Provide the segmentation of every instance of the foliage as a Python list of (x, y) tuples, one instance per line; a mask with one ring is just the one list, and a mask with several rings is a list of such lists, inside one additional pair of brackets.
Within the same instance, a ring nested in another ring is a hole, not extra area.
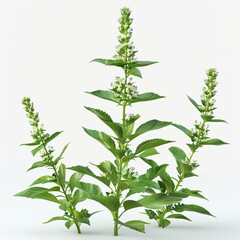
[[(158, 63), (154, 61), (143, 61), (136, 58), (136, 51), (132, 41), (132, 25), (131, 11), (124, 7), (121, 11), (117, 51), (112, 59), (95, 58), (92, 62), (98, 63), (122, 69), (122, 76), (117, 76), (109, 90), (97, 90), (87, 93), (104, 100), (110, 101), (120, 108), (121, 120), (117, 122), (104, 110), (87, 106), (87, 110), (92, 113), (109, 128), (110, 133), (84, 127), (85, 133), (98, 142), (108, 151), (112, 154), (112, 161), (106, 160), (93, 164), (98, 173), (87, 166), (78, 165), (66, 168), (75, 172), (67, 182), (65, 165), (59, 163), (68, 145), (64, 147), (62, 153), (55, 159), (52, 154), (54, 150), (46, 145), (62, 132), (57, 132), (51, 135), (46, 134), (44, 128), (39, 126), (38, 114), (34, 113), (33, 105), (28, 98), (23, 99), (24, 104), (34, 130), (32, 135), (35, 142), (26, 145), (35, 147), (32, 151), (33, 156), (40, 152), (42, 160), (35, 162), (29, 170), (45, 166), (53, 170), (54, 174), (42, 176), (35, 181), (30, 188), (16, 195), (27, 197), (45, 199), (60, 204), (60, 208), (66, 213), (62, 216), (55, 217), (47, 221), (64, 220), (68, 228), (75, 224), (79, 232), (81, 223), (89, 224), (90, 213), (86, 210), (76, 211), (76, 203), (89, 199), (97, 202), (106, 208), (110, 213), (113, 219), (113, 232), (116, 237), (121, 227), (126, 227), (141, 232), (145, 232), (145, 225), (148, 223), (140, 219), (123, 222), (122, 217), (126, 212), (143, 207), (148, 218), (157, 221), (159, 227), (165, 228), (170, 224), (172, 219), (181, 219), (191, 221), (184, 213), (189, 211), (211, 216), (214, 216), (203, 207), (193, 204), (185, 204), (184, 199), (190, 197), (205, 198), (199, 190), (191, 189), (182, 186), (185, 179), (197, 176), (195, 170), (200, 166), (193, 158), (198, 150), (207, 145), (222, 145), (227, 143), (219, 139), (208, 137), (209, 129), (208, 123), (226, 121), (214, 118), (216, 88), (217, 84), (216, 78), (218, 74), (215, 68), (208, 69), (200, 105), (188, 96), (190, 101), (200, 114), (201, 121), (195, 121), (194, 126), (191, 130), (179, 124), (164, 120), (152, 119), (138, 125), (138, 121), (141, 115), (128, 113), (128, 109), (137, 103), (161, 99), (165, 97), (153, 92), (139, 93), (136, 85), (133, 81), (133, 77), (143, 78), (140, 68)], [(176, 146), (170, 146), (169, 150), (176, 162), (177, 176), (172, 176), (167, 172), (168, 164), (159, 164), (150, 157), (159, 154), (159, 147), (175, 142), (161, 137), (142, 141), (136, 148), (131, 147), (135, 140), (140, 139), (145, 133), (160, 130), (171, 125), (188, 136), (189, 140), (187, 147), (191, 150), (189, 155), (182, 149)], [(147, 164), (145, 172), (138, 174), (132, 165), (137, 164), (141, 161)], [(81, 180), (84, 175), (90, 176), (99, 182), (99, 185), (91, 182), (85, 182)], [(35, 187), (36, 184), (52, 183), (57, 186), (49, 188)], [(103, 191), (101, 185), (108, 188), (107, 192)]]
[[(56, 132), (51, 135), (48, 134), (42, 124), (40, 126), (39, 114), (35, 112), (34, 105), (29, 98), (24, 98), (22, 102), (33, 129), (30, 136), (35, 140), (31, 143), (22, 144), (22, 145), (35, 147), (31, 152), (33, 156), (40, 154), (41, 161), (34, 162), (32, 166), (27, 170), (29, 171), (40, 167), (44, 167), (51, 170), (51, 173), (40, 177), (33, 182), (28, 189), (18, 193), (15, 196), (37, 199), (41, 199), (53, 202), (58, 204), (63, 213), (61, 216), (57, 216), (52, 218), (45, 223), (56, 221), (65, 221), (65, 226), (69, 229), (72, 225), (76, 226), (78, 233), (82, 233), (80, 229), (81, 224), (90, 224), (89, 219), (92, 214), (87, 209), (77, 210), (76, 205), (80, 202), (84, 201), (87, 197), (86, 195), (82, 194), (77, 187), (83, 175), (82, 173), (74, 172), (67, 181), (66, 168), (64, 164), (60, 162), (68, 146), (68, 144), (64, 146), (60, 154), (56, 157), (54, 157), (54, 148), (48, 144), (63, 132)], [(49, 185), (49, 184), (55, 187), (39, 187), (39, 185)]]

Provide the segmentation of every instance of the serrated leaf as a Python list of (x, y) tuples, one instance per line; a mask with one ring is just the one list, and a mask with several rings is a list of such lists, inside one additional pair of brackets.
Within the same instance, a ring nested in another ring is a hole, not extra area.
[(112, 91), (108, 90), (98, 90), (91, 92), (86, 92), (97, 97), (107, 100), (114, 102), (119, 104), (119, 99), (115, 97), (114, 93)]
[(143, 67), (158, 63), (157, 61), (139, 61), (135, 62), (131, 64), (130, 63), (130, 67)]
[(92, 137), (103, 145), (115, 156), (120, 156), (117, 154), (119, 154), (114, 141), (109, 135), (103, 132), (100, 132), (96, 130), (86, 129), (88, 128), (83, 128), (86, 133), (90, 136)]
[(135, 67), (131, 67), (133, 68), (130, 68), (128, 74), (134, 76), (141, 78), (142, 78), (142, 75), (139, 69)]
[(129, 228), (140, 232), (145, 233), (145, 224), (149, 224), (148, 223), (140, 220), (130, 220), (132, 221), (128, 221), (124, 223), (120, 221), (116, 221), (121, 225)]
[(218, 146), (226, 144), (229, 144), (219, 139), (215, 138), (214, 139), (210, 139), (203, 142), (202, 145), (213, 145)]
[(110, 184), (109, 178), (108, 180), (107, 178), (95, 175), (89, 168), (90, 167), (86, 167), (78, 165), (76, 166), (74, 166), (67, 169), (70, 169), (77, 172), (85, 174), (94, 178), (100, 181), (106, 185), (109, 186)]
[(154, 148), (150, 148), (152, 149), (149, 149), (143, 152), (139, 155), (140, 158), (144, 158), (154, 155), (159, 154), (159, 152)]
[(135, 97), (130, 100), (129, 102), (132, 103), (142, 102), (155, 100), (157, 99), (166, 98), (163, 96), (161, 96), (155, 93), (150, 92), (146, 92), (148, 93), (139, 94)]
[(169, 143), (174, 142), (172, 141), (160, 139), (153, 139), (145, 141), (138, 145), (138, 147), (136, 149), (135, 154), (141, 153), (142, 152), (148, 149), (156, 147)]
[(122, 67), (127, 64), (122, 60), (106, 59), (97, 58), (95, 59), (94, 59), (90, 62), (95, 62), (103, 64), (109, 66), (113, 66)]
[(85, 107), (85, 108), (95, 114), (99, 119), (103, 121), (112, 122), (112, 117), (111, 119), (110, 115), (103, 111), (99, 109), (95, 109), (90, 107)]
[(187, 136), (191, 138), (192, 134), (192, 132), (190, 130), (183, 126), (178, 124), (172, 123), (172, 127), (173, 126), (177, 128), (186, 134)]
[(127, 211), (131, 209), (139, 207), (141, 207), (143, 206), (136, 201), (132, 200), (126, 200), (123, 204), (123, 206), (126, 212)]
[(80, 181), (84, 174), (82, 173), (76, 172), (70, 177), (69, 184), (70, 190), (73, 191), (73, 190), (77, 185), (79, 181)]
[(47, 176), (43, 176), (34, 181), (31, 185), (31, 186), (34, 185), (39, 184), (43, 184), (51, 182), (55, 181), (54, 180), (52, 176), (45, 175)]
[(139, 136), (140, 135), (150, 131), (159, 129), (170, 125), (172, 123), (170, 122), (160, 121), (153, 119), (155, 120), (151, 120), (139, 126), (136, 130), (134, 134), (129, 137), (130, 141), (131, 140)]
[(47, 165), (42, 161), (38, 161), (34, 163), (33, 164), (27, 171), (29, 171), (33, 169), (43, 167)]
[(212, 216), (214, 217), (213, 215), (204, 208), (200, 206), (192, 204), (182, 204), (174, 208), (174, 211), (179, 212), (188, 211), (195, 212), (206, 215)]
[(141, 205), (147, 208), (154, 209), (160, 209), (163, 207), (180, 202), (182, 199), (178, 197), (169, 196), (165, 194), (159, 193), (161, 194), (153, 194), (149, 196), (146, 196), (139, 200), (138, 201)]
[(192, 220), (188, 218), (182, 214), (172, 214), (166, 217), (169, 218), (181, 219), (185, 220), (190, 221)]
[(62, 221), (61, 220), (67, 221), (69, 219), (63, 216), (57, 216), (55, 217), (54, 217), (47, 221), (42, 224), (46, 224), (54, 221), (60, 221), (58, 220)]
[(89, 108), (91, 107), (85, 107), (85, 108), (93, 113), (102, 121), (109, 127), (110, 127), (117, 136), (121, 138), (123, 134), (123, 131), (121, 125), (117, 123), (113, 122), (113, 121), (109, 115), (105, 112), (99, 109)]

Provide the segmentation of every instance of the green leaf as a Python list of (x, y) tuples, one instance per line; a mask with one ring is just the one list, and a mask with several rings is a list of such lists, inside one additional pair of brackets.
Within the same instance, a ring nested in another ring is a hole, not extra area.
[(115, 156), (119, 157), (119, 152), (116, 148), (116, 146), (114, 140), (107, 134), (103, 132), (100, 132), (98, 131), (85, 128), (83, 128), (86, 133), (90, 136), (92, 137), (103, 145)]
[(192, 134), (192, 132), (190, 130), (183, 126), (178, 124), (172, 123), (172, 127), (173, 126), (177, 128), (186, 134), (187, 136), (191, 138)]
[(94, 174), (89, 168), (90, 167), (86, 167), (78, 165), (79, 166), (74, 166), (67, 169), (70, 169), (77, 172), (85, 174), (94, 178), (100, 181), (106, 185), (109, 186), (110, 184), (110, 183), (109, 179), (105, 178), (106, 177), (101, 177)]
[(190, 97), (188, 95), (188, 98), (190, 101), (194, 106), (194, 108), (195, 106), (197, 110), (201, 112), (200, 109), (201, 105), (197, 104), (195, 101), (196, 100), (194, 100)]
[(149, 131), (156, 130), (167, 126), (171, 124), (171, 122), (167, 122), (155, 120), (151, 120), (141, 125), (136, 129), (135, 134), (134, 134), (128, 138), (131, 140), (139, 136), (140, 135)]
[(141, 78), (142, 78), (142, 75), (139, 69), (134, 67), (133, 67), (129, 69), (129, 75), (135, 76)]
[(56, 187), (50, 189), (39, 187), (33, 187), (25, 190), (16, 194), (15, 196), (30, 198), (35, 199), (41, 199), (50, 201), (54, 202), (59, 203), (58, 199), (52, 194), (48, 192), (51, 191), (57, 191), (61, 190), (57, 187)]
[(107, 100), (114, 102), (119, 104), (119, 99), (115, 97), (114, 93), (112, 91), (108, 90), (98, 90), (91, 92), (86, 92), (97, 97)]
[(172, 154), (176, 160), (178, 166), (177, 168), (178, 172), (184, 176), (185, 177), (190, 177), (187, 174), (191, 173), (193, 170), (192, 166), (184, 162), (187, 158), (186, 153), (181, 149), (177, 147), (170, 147), (169, 150)]
[(154, 155), (159, 154), (159, 152), (154, 148), (150, 148), (152, 149), (149, 149), (143, 152), (139, 155), (139, 157), (144, 158)]
[(108, 122), (113, 122), (112, 117), (111, 119), (110, 115), (103, 111), (99, 109), (95, 109), (90, 107), (85, 107), (85, 108), (93, 113), (101, 120), (105, 122), (105, 121)]
[(210, 139), (203, 142), (202, 145), (214, 145), (218, 146), (226, 144), (229, 144), (219, 139), (215, 138), (214, 139)]
[(82, 173), (76, 172), (70, 177), (69, 184), (70, 190), (73, 191), (73, 190), (77, 185), (79, 181), (80, 181), (84, 174)]
[(139, 94), (135, 97), (130, 100), (129, 102), (132, 103), (142, 102), (155, 100), (157, 99), (164, 98), (164, 96), (161, 96), (155, 93), (150, 92), (146, 92), (148, 93)]
[(31, 151), (32, 155), (35, 156), (38, 152), (44, 148), (44, 146), (45, 146), (51, 141), (57, 137), (57, 136), (63, 132), (64, 131), (59, 131), (61, 132), (56, 132), (46, 139), (44, 145), (42, 144), (40, 145), (36, 148)]
[(169, 220), (165, 219), (160, 219), (159, 223), (159, 227), (165, 228), (171, 224), (171, 222)]
[(19, 146), (35, 146), (40, 144), (41, 143), (40, 140), (36, 140), (35, 142), (29, 143), (24, 143)]
[(66, 228), (68, 229), (72, 228), (71, 227), (74, 223), (74, 221), (72, 220), (68, 220), (65, 224)]
[(41, 151), (44, 147), (44, 145), (39, 145), (38, 147), (34, 148), (31, 152), (34, 157), (39, 151)]
[(145, 209), (145, 213), (148, 215), (149, 219), (153, 219), (157, 220), (158, 216), (157, 215), (153, 210), (149, 209)]
[(66, 221), (69, 219), (63, 216), (57, 216), (55, 217), (54, 217), (47, 221), (42, 224), (45, 224), (50, 223), (50, 222), (62, 220)]
[(126, 200), (123, 204), (125, 211), (127, 211), (134, 208), (141, 207), (142, 207), (141, 203), (140, 205), (139, 202), (132, 200)]
[(87, 199), (87, 194), (79, 189), (77, 189), (74, 193), (73, 197), (71, 201), (73, 206), (74, 206), (78, 205), (76, 204), (83, 201)]
[(174, 208), (174, 211), (179, 212), (188, 211), (195, 212), (206, 215), (212, 216), (214, 217), (213, 215), (204, 208), (200, 206), (191, 204), (182, 204)]
[(120, 124), (118, 123), (113, 122), (113, 121), (109, 115), (105, 112), (101, 110), (88, 107), (85, 107), (85, 108), (93, 113), (109, 127), (110, 127), (117, 136), (121, 138), (123, 134), (123, 130)]
[(112, 66), (123, 67), (125, 65), (127, 65), (125, 64), (127, 63), (122, 60), (106, 59), (105, 59), (98, 58), (94, 59), (90, 62), (95, 62), (103, 64), (108, 66)]
[(38, 161), (34, 163), (33, 164), (27, 171), (29, 171), (33, 169), (43, 167), (47, 165), (42, 161)]
[(201, 117), (208, 122), (220, 122), (227, 123), (227, 121), (220, 119), (206, 119), (206, 116), (205, 119), (204, 118), (203, 116)]
[(189, 196), (201, 198), (207, 200), (207, 198), (206, 198), (201, 194), (199, 193), (202, 191), (196, 190), (191, 190), (187, 188), (184, 188), (182, 189), (178, 192), (183, 193), (184, 193), (188, 195)]
[(66, 150), (69, 145), (69, 143), (66, 145), (65, 145), (62, 151), (58, 157), (57, 157), (54, 161), (55, 166), (62, 158), (62, 157)]
[(61, 164), (59, 168), (59, 172), (58, 170), (59, 175), (59, 179), (58, 179), (60, 183), (63, 188), (65, 187), (66, 175), (66, 168), (64, 164)]
[(190, 221), (192, 220), (190, 219), (185, 216), (181, 214), (172, 214), (166, 217), (169, 218), (181, 219), (185, 220)]
[(100, 196), (102, 196), (102, 194), (101, 190), (99, 186), (95, 184), (87, 183), (83, 182), (79, 182), (77, 186), (80, 189), (85, 192), (86, 192), (86, 193), (90, 199)]
[(143, 142), (139, 145), (138, 146), (135, 152), (135, 154), (137, 154), (149, 149), (163, 145), (174, 141), (165, 140), (161, 139), (150, 139), (152, 140), (148, 140)]
[(141, 157), (142, 160), (149, 165), (154, 168), (159, 166), (158, 165), (155, 161), (154, 161), (150, 159), (144, 158), (146, 157)]
[(116, 170), (116, 168), (111, 162), (106, 160), (106, 161), (101, 162), (99, 165), (94, 165), (96, 166), (105, 174), (106, 174), (109, 179), (113, 184), (114, 186), (117, 185), (118, 181), (118, 174)]
[(101, 190), (98, 185), (93, 184), (89, 183), (80, 182), (77, 187), (83, 191), (87, 194), (88, 198), (98, 202), (109, 209), (111, 211), (115, 211), (119, 208), (120, 204), (119, 199), (117, 196), (109, 195), (111, 196), (103, 196)]
[(57, 137), (57, 136), (63, 132), (64, 131), (61, 131), (53, 133), (50, 137), (49, 137), (45, 140), (45, 144), (49, 143), (51, 141)]
[(132, 221), (128, 221), (124, 223), (120, 221), (116, 221), (121, 225), (129, 228), (140, 232), (145, 233), (145, 224), (149, 224), (148, 223), (140, 220), (130, 220)]
[(34, 181), (31, 185), (31, 186), (34, 185), (39, 184), (43, 184), (51, 182), (55, 181), (54, 180), (52, 176), (45, 175), (47, 176), (43, 176)]
[(177, 147), (170, 147), (169, 150), (172, 154), (176, 160), (177, 162), (181, 162), (185, 161), (187, 157), (185, 152), (181, 149)]
[(143, 67), (158, 63), (159, 62), (153, 61), (139, 61), (135, 62), (131, 64), (130, 65), (131, 69), (133, 67)]
[(158, 173), (159, 173), (159, 175), (162, 181), (166, 187), (168, 193), (172, 193), (174, 191), (175, 187), (175, 185), (168, 173), (166, 171), (166, 167), (168, 166), (161, 168)]
[(178, 197), (169, 196), (165, 194), (159, 193), (161, 194), (153, 194), (149, 196), (146, 196), (139, 200), (138, 201), (141, 205), (147, 208), (154, 209), (160, 209), (163, 207), (180, 202), (182, 199)]

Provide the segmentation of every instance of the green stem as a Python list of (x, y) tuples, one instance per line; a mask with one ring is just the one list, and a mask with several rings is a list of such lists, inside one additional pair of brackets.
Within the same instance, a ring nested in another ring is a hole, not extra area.
[[(44, 140), (39, 133), (40, 140), (43, 146), (43, 148), (47, 155), (53, 169), (57, 180), (67, 201), (69, 201), (69, 199), (67, 193), (65, 189), (61, 183), (61, 181), (58, 181), (59, 177), (57, 171), (57, 170), (51, 159), (50, 154), (47, 149), (46, 146), (46, 144)], [(70, 207), (70, 212), (73, 217), (73, 220), (75, 225), (77, 229), (78, 234), (82, 233), (81, 232), (79, 223), (78, 223), (75, 215), (74, 212), (75, 209), (71, 206)]]

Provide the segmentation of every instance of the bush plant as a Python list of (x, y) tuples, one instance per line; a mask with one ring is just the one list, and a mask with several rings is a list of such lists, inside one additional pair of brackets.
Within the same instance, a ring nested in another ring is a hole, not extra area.
[[(39, 118), (30, 99), (24, 98), (23, 103), (33, 129), (32, 135), (34, 142), (23, 145), (34, 146), (32, 152), (33, 156), (40, 152), (41, 161), (35, 162), (31, 168), (46, 167), (52, 170), (53, 174), (40, 177), (28, 189), (17, 194), (18, 196), (48, 200), (59, 204), (60, 209), (64, 211), (64, 215), (52, 218), (48, 221), (63, 220), (68, 228), (75, 224), (79, 234), (81, 223), (89, 224), (89, 217), (94, 214), (85, 209), (77, 210), (76, 205), (84, 200), (91, 199), (103, 205), (110, 213), (113, 219), (113, 232), (116, 237), (119, 233), (119, 228), (123, 226), (144, 233), (146, 221), (135, 219), (123, 222), (122, 217), (129, 210), (141, 208), (145, 208), (145, 212), (149, 218), (157, 221), (159, 227), (165, 228), (169, 225), (171, 219), (191, 220), (181, 212), (191, 211), (212, 216), (206, 209), (198, 205), (184, 203), (185, 198), (192, 197), (205, 198), (200, 191), (183, 187), (184, 179), (197, 176), (195, 172), (199, 165), (194, 159), (194, 155), (198, 150), (206, 145), (222, 145), (226, 143), (219, 139), (209, 137), (209, 123), (226, 121), (214, 118), (216, 88), (217, 84), (216, 80), (218, 73), (213, 67), (206, 72), (207, 77), (201, 98), (201, 103), (199, 104), (189, 97), (190, 101), (199, 112), (201, 121), (195, 121), (192, 130), (175, 123), (154, 119), (148, 121), (137, 126), (140, 115), (129, 113), (129, 108), (140, 102), (151, 101), (164, 98), (156, 93), (151, 92), (139, 93), (136, 85), (133, 81), (133, 77), (142, 78), (141, 68), (157, 63), (156, 61), (141, 61), (136, 58), (136, 51), (132, 41), (132, 25), (131, 11), (125, 7), (121, 11), (118, 42), (117, 51), (112, 59), (97, 58), (92, 61), (109, 66), (114, 66), (122, 69), (123, 75), (116, 77), (109, 90), (97, 90), (88, 93), (96, 97), (113, 102), (119, 109), (121, 116), (120, 122), (113, 120), (111, 116), (103, 110), (90, 107), (85, 107), (111, 129), (111, 134), (96, 130), (83, 128), (88, 135), (102, 144), (112, 155), (114, 159), (95, 163), (94, 166), (100, 174), (96, 173), (87, 166), (78, 165), (66, 168), (60, 161), (68, 145), (65, 146), (58, 158), (53, 156), (54, 149), (47, 145), (62, 132), (57, 132), (51, 135), (47, 134), (43, 126), (39, 126)], [(181, 131), (189, 137), (189, 143), (190, 155), (177, 146), (171, 146), (169, 150), (176, 161), (177, 171), (177, 176), (171, 176), (167, 171), (168, 164), (160, 164), (156, 161), (151, 159), (151, 156), (159, 154), (157, 148), (174, 141), (157, 138), (146, 140), (133, 149), (132, 144), (136, 139), (140, 139), (144, 133), (172, 126)], [(143, 161), (146, 165), (145, 173), (138, 174), (132, 166), (139, 161)], [(99, 181), (99, 185), (81, 180), (85, 174)], [(56, 185), (51, 188), (35, 187), (35, 185), (49, 183)], [(66, 178), (66, 171), (75, 171), (68, 181)], [(102, 184), (109, 189), (106, 193), (101, 188)]]

